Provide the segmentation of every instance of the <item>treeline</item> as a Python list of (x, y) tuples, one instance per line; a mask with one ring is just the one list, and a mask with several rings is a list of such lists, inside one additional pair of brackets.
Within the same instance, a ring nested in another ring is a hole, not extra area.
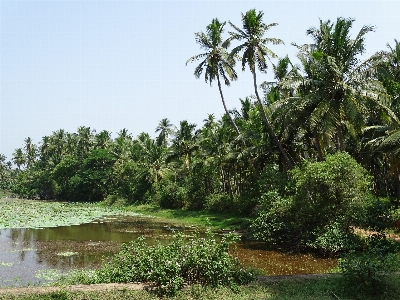
[[(355, 20), (339, 18), (334, 22), (321, 20), (318, 26), (306, 30), (311, 44), (297, 45), (300, 65), (294, 65), (288, 57), (279, 58), (267, 45), (283, 43), (280, 39), (266, 37), (267, 30), (278, 24), (264, 24), (262, 12), (251, 10), (242, 15), (242, 28), (229, 22), (232, 30), (223, 38), (226, 23), (214, 19), (204, 32), (195, 33), (196, 41), (205, 52), (189, 58), (188, 63), (200, 60), (194, 74), (197, 78), (204, 74), (206, 82), (216, 81), (226, 113), (219, 119), (210, 113), (199, 127), (185, 120), (175, 126), (167, 119), (161, 120), (155, 130), (158, 135), (154, 140), (145, 132), (134, 138), (123, 128), (113, 140), (109, 131), (97, 132), (88, 127), (80, 127), (75, 134), (60, 129), (45, 137), (36, 145), (27, 137), (24, 147), (13, 153), (14, 170), (2, 157), (1, 164), (2, 185), (21, 197), (73, 201), (95, 201), (123, 199), (128, 203), (156, 203), (165, 208), (207, 209), (213, 211), (228, 211), (259, 216), (254, 224), (258, 238), (278, 242), (283, 238), (293, 244), (335, 252), (344, 250), (343, 239), (333, 242), (339, 231), (348, 241), (353, 241), (352, 224), (381, 230), (388, 226), (390, 210), (398, 206), (400, 199), (400, 45), (399, 41), (362, 62), (359, 57), (365, 52), (365, 38), (375, 27), (364, 25), (354, 38), (349, 34)], [(221, 85), (227, 85), (238, 78), (235, 68), (238, 61), (244, 70), (248, 68), (253, 75), (255, 96), (242, 99), (240, 109), (227, 109)], [(266, 72), (270, 61), (276, 82), (257, 83), (257, 74)]]

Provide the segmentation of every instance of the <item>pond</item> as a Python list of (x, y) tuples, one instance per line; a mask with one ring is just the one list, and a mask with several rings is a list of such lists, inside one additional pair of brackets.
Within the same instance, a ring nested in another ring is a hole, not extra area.
[[(121, 243), (126, 243), (140, 236), (145, 236), (149, 244), (166, 241), (175, 232), (182, 232), (188, 235), (193, 235), (195, 228), (188, 226), (174, 226), (154, 218), (135, 216), (110, 216), (93, 222), (79, 225), (63, 226), (39, 229), (29, 228), (10, 228), (0, 229), (0, 286), (33, 285), (46, 283), (71, 270), (83, 268), (96, 268), (110, 255), (119, 251)], [(243, 240), (236, 244), (236, 254), (244, 265), (257, 268), (267, 275), (282, 275), (320, 273), (326, 272), (332, 269), (337, 265), (337, 261), (333, 259), (322, 259), (309, 254), (292, 254), (268, 250), (266, 244)]]

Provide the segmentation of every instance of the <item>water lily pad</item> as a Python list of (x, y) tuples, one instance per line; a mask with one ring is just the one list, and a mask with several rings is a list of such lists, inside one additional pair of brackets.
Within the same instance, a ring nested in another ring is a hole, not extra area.
[(12, 267), (14, 264), (10, 262), (0, 262), (0, 266), (7, 267)]
[(74, 256), (80, 254), (77, 252), (70, 252), (66, 251), (68, 252), (60, 252), (55, 255), (69, 257), (71, 256)]

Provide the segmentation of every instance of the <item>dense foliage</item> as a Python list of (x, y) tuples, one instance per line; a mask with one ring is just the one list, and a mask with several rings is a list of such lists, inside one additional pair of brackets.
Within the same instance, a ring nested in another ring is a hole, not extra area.
[(248, 283), (254, 279), (254, 275), (240, 266), (238, 260), (228, 253), (229, 246), (240, 238), (232, 234), (222, 237), (221, 241), (217, 242), (213, 235), (209, 234), (205, 239), (196, 235), (190, 238), (185, 238), (181, 235), (176, 235), (170, 244), (164, 245), (160, 243), (150, 246), (141, 238), (128, 244), (123, 244), (121, 251), (104, 264), (102, 268), (93, 272), (81, 271), (74, 273), (68, 278), (66, 278), (66, 282), (91, 284), (96, 283), (154, 282), (160, 294), (173, 295), (185, 285), (198, 283), (215, 287), (224, 286), (235, 288), (239, 285)]

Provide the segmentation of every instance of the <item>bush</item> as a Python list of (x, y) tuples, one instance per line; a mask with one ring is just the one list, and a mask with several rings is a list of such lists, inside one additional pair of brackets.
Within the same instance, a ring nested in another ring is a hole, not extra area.
[(211, 194), (206, 197), (206, 201), (205, 208), (210, 211), (213, 212), (223, 212), (232, 211), (233, 209), (233, 204), (231, 199), (229, 195), (227, 194)]
[(359, 237), (354, 234), (352, 230), (345, 226), (342, 220), (338, 220), (328, 224), (319, 230), (314, 233), (314, 238), (307, 242), (307, 246), (322, 253), (332, 255), (337, 255), (341, 253), (350, 251), (359, 248), (361, 242)]
[(348, 153), (338, 153), (328, 156), (324, 162), (308, 163), (301, 168), (297, 168), (292, 171), (293, 180), (296, 188), (294, 194), (283, 193), (282, 190), (272, 190), (263, 194), (261, 198), (261, 208), (258, 216), (251, 226), (254, 236), (258, 239), (279, 244), (288, 243), (291, 247), (300, 248), (307, 247), (323, 253), (336, 255), (354, 248), (358, 245), (357, 239), (350, 228), (367, 215), (367, 209), (371, 202), (372, 195), (370, 191), (371, 179), (366, 170), (361, 167)]
[(168, 182), (162, 186), (161, 187), (159, 193), (159, 204), (161, 208), (170, 208), (174, 209), (178, 208), (182, 208), (186, 206), (187, 192), (185, 188), (184, 187), (180, 187), (177, 183), (172, 182)]
[(342, 272), (347, 283), (360, 289), (371, 291), (375, 291), (381, 287), (384, 282), (384, 278), (389, 274), (400, 270), (400, 260), (398, 252), (398, 246), (392, 241), (388, 240), (384, 234), (375, 234), (366, 239), (366, 249), (361, 252), (352, 251), (342, 257), (339, 261), (339, 269)]
[(281, 197), (279, 193), (275, 191), (265, 193), (261, 198), (260, 211), (257, 218), (255, 219), (250, 227), (251, 232), (255, 238), (272, 244), (290, 243), (295, 234), (294, 231), (295, 227), (293, 223), (293, 218), (291, 214), (292, 200), (291, 198), (287, 198)]
[(182, 288), (184, 283), (192, 284), (199, 283), (215, 287), (220, 286), (227, 286), (234, 288), (241, 284), (245, 284), (253, 280), (253, 275), (239, 266), (239, 261), (228, 254), (228, 247), (239, 238), (235, 234), (230, 234), (223, 237), (220, 243), (210, 234), (207, 238), (201, 238), (197, 235), (192, 238), (185, 240), (183, 236), (179, 234), (174, 237), (172, 242), (167, 245), (157, 244), (150, 247), (143, 237), (122, 246), (122, 250), (100, 269), (91, 273), (77, 273), (68, 279), (68, 283), (83, 283), (87, 284), (100, 283), (152, 282), (156, 284), (159, 293), (165, 295), (172, 295)]

